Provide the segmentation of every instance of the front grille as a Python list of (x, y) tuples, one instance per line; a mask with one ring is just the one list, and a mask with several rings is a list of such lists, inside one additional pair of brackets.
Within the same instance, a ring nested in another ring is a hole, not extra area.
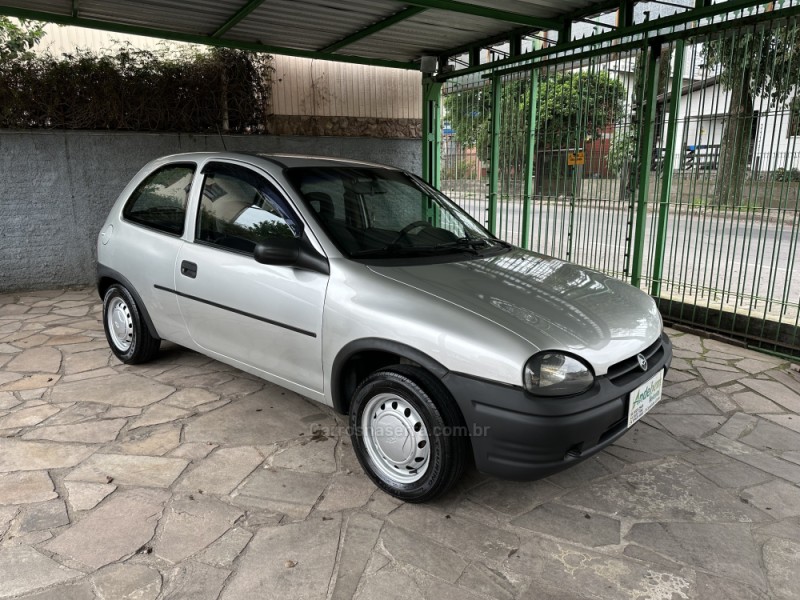
[[(635, 355), (611, 366), (607, 373), (608, 379), (614, 384), (620, 386), (636, 379), (643, 374), (639, 365), (637, 355)], [(664, 353), (663, 343), (660, 336), (654, 343), (640, 353), (647, 359), (648, 365), (648, 371), (652, 369), (653, 365), (660, 361)]]

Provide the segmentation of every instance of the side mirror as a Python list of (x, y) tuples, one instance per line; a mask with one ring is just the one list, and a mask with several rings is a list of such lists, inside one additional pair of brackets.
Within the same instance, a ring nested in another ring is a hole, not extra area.
[(330, 271), (327, 259), (315, 250), (311, 244), (304, 238), (274, 237), (255, 246), (254, 253), (254, 258), (258, 263), (279, 266), (286, 266), (318, 272), (327, 275)]
[(300, 253), (300, 239), (292, 237), (277, 237), (256, 245), (254, 252), (254, 257), (257, 262), (263, 264), (283, 266), (291, 266), (297, 264)]

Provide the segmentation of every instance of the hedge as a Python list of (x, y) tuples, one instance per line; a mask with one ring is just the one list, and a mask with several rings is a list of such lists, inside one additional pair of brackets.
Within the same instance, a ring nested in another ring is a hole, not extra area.
[(111, 130), (256, 133), (264, 131), (270, 88), (271, 56), (230, 49), (215, 49), (205, 52), (143, 51), (127, 45), (110, 55), (99, 55), (85, 50), (59, 56), (25, 56), (0, 63), (0, 128), (50, 128)]

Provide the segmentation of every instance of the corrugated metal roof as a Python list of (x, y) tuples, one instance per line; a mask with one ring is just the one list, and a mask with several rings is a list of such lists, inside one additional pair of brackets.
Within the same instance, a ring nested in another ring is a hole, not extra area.
[(187, 2), (180, 0), (79, 0), (79, 15), (86, 18), (156, 28), (165, 28), (176, 32), (210, 34), (224, 21), (239, 8), (240, 2), (236, 0), (194, 0)]
[(294, 0), (270, 0), (263, 4), (239, 24), (228, 31), (224, 37), (244, 41), (259, 40), (265, 44), (292, 47), (308, 50), (318, 50), (374, 23), (381, 20), (387, 16), (386, 2), (353, 1), (337, 5), (321, 2), (298, 2)]
[(593, 3), (580, 0), (470, 0), (472, 4), (540, 17), (547, 18), (552, 18), (567, 14), (575, 10), (591, 5)]
[[(347, 0), (191, 0), (0, 0), (0, 13), (147, 35), (156, 35), (189, 41), (261, 46), (277, 51), (282, 48), (300, 55), (321, 50), (410, 8), (409, 17), (336, 50), (338, 56), (411, 62), (426, 54), (437, 54), (523, 27), (534, 29), (533, 20), (542, 28), (550, 28), (556, 18), (599, 2), (592, 0)], [(477, 15), (469, 14), (476, 7), (506, 12)]]

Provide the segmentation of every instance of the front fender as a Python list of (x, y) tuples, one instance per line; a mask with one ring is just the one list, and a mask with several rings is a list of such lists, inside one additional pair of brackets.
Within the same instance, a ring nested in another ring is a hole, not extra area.
[(344, 369), (350, 359), (357, 354), (371, 351), (390, 353), (414, 362), (423, 367), (441, 379), (449, 373), (448, 369), (426, 354), (415, 348), (395, 341), (372, 337), (374, 338), (361, 338), (347, 343), (339, 352), (334, 359), (331, 371), (330, 386), (334, 410), (344, 415), (347, 411), (348, 399), (344, 397), (342, 377)]
[(456, 372), (509, 385), (521, 385), (523, 365), (538, 349), (525, 339), (470, 311), (419, 290), (374, 273), (362, 265), (341, 259), (331, 259), (331, 277), (326, 298), (323, 319), (323, 365), (326, 375), (326, 401), (334, 407), (341, 399), (336, 398), (340, 367), (360, 348), (394, 353), (421, 365), (441, 377), (448, 372)]

